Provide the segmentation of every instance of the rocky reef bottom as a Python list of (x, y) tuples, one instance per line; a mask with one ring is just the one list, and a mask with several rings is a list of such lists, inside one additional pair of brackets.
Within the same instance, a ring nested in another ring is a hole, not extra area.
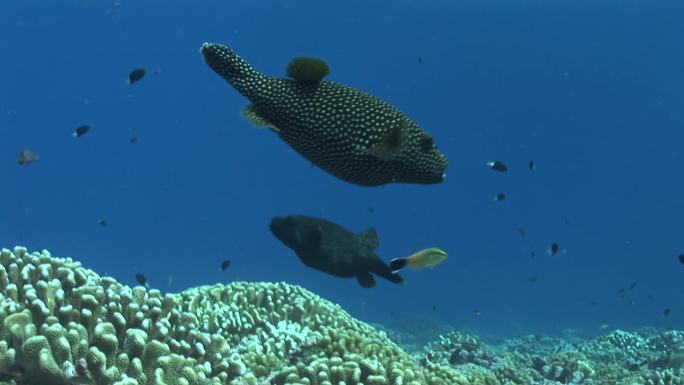
[(684, 332), (648, 330), (637, 332), (615, 331), (591, 340), (557, 339), (533, 335), (494, 345), (486, 344), (477, 336), (458, 331), (450, 331), (422, 347), (400, 345), (402, 335), (356, 320), (338, 306), (300, 287), (283, 283), (236, 283), (193, 288), (176, 294), (162, 294), (159, 290), (125, 286), (110, 277), (102, 277), (69, 258), (55, 258), (46, 250), (30, 253), (24, 248), (0, 249), (0, 384), (53, 385), (216, 385), (220, 384), (387, 385), (608, 384), (612, 385), (659, 384), (684, 384)]

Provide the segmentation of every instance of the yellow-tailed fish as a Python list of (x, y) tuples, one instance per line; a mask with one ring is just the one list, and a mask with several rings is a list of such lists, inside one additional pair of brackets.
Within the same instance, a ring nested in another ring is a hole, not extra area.
[(407, 266), (418, 270), (427, 267), (433, 267), (445, 260), (449, 256), (446, 252), (438, 248), (425, 248), (407, 257), (397, 258), (390, 261), (390, 268), (394, 274), (395, 273)]

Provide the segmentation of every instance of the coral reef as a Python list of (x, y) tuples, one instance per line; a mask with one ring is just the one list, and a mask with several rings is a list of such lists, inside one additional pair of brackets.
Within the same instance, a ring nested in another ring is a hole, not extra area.
[(339, 307), (300, 287), (281, 283), (240, 283), (199, 287), (176, 294), (162, 295), (159, 290), (122, 285), (111, 277), (102, 277), (69, 258), (55, 258), (47, 251), (29, 253), (24, 247), (0, 250), (0, 371), (3, 380), (29, 385), (38, 384), (64, 385), (85, 384), (110, 385), (200, 385), (223, 384), (382, 385), (423, 384), (430, 385), (494, 383), (474, 375), (464, 375), (448, 365), (423, 366), (386, 337), (385, 333), (354, 319)]
[[(46, 251), (29, 253), (25, 248), (0, 249), (0, 384), (31, 385), (263, 385), (562, 385), (684, 385), (684, 332), (646, 329), (635, 332), (616, 330), (592, 340), (580, 339), (571, 335), (555, 338), (535, 335), (489, 344), (475, 334), (451, 330), (419, 349), (416, 338), (403, 338), (400, 333), (382, 330), (356, 320), (338, 306), (300, 287), (283, 283), (238, 283), (198, 287), (176, 294), (162, 294), (159, 290), (125, 286), (110, 277), (102, 277), (69, 258), (54, 258)], [(393, 342), (387, 334), (410, 345), (407, 351)]]
[(432, 364), (450, 365), (460, 372), (478, 372), (485, 376), (493, 377), (498, 384), (559, 385), (563, 384), (612, 385), (684, 385), (684, 333), (677, 331), (661, 331), (646, 329), (635, 333), (618, 330), (592, 340), (580, 340), (571, 336), (553, 338), (536, 335), (508, 340), (498, 345), (486, 345), (477, 336), (457, 331), (451, 331), (425, 347), (419, 358)]

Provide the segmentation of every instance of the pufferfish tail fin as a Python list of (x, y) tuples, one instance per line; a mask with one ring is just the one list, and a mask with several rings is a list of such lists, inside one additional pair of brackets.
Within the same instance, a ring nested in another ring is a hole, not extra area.
[(258, 71), (228, 47), (219, 44), (205, 43), (200, 47), (200, 52), (208, 66), (226, 80), (243, 95), (248, 98), (256, 95), (260, 91), (259, 86), (265, 86), (267, 82), (265, 82), (266, 76)]

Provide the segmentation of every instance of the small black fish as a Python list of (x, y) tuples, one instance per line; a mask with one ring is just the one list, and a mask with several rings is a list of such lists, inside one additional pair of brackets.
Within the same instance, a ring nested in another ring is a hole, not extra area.
[(681, 264), (684, 264), (684, 253), (680, 254), (679, 253), (678, 259)]
[(530, 254), (530, 258), (533, 259), (535, 258), (535, 251), (531, 251)]
[(631, 290), (632, 290), (637, 287), (638, 283), (637, 285), (637, 282), (633, 282), (629, 285), (628, 289)]
[(567, 225), (571, 224), (570, 223), (570, 219), (566, 216), (564, 217), (563, 218), (563, 223)]
[(536, 169), (536, 164), (534, 160), (530, 160), (528, 163), (528, 169), (532, 172), (534, 172)]
[(432, 310), (435, 311), (437, 310), (437, 307), (434, 303), (432, 306)]
[(138, 273), (135, 276), (136, 281), (141, 285), (144, 285), (145, 287), (149, 287), (147, 279), (143, 274)]
[(518, 227), (517, 230), (519, 234), (523, 237), (526, 235), (526, 232), (524, 228), (520, 227)]
[(20, 165), (27, 165), (39, 159), (39, 155), (32, 151), (28, 149), (23, 149), (19, 154), (17, 163)]
[(133, 136), (129, 141), (130, 144), (134, 144), (138, 142), (138, 138), (137, 136)]
[(595, 301), (591, 301), (590, 304), (592, 306), (596, 306), (597, 304), (597, 302)]
[(500, 172), (506, 172), (508, 169), (506, 165), (503, 162), (497, 160), (493, 161), (487, 162), (487, 166), (491, 168), (493, 170)]
[(90, 126), (88, 125), (82, 125), (78, 127), (77, 127), (72, 134), (72, 137), (77, 138), (78, 138), (84, 135), (90, 131)]
[(530, 283), (534, 283), (537, 282), (537, 276), (535, 275), (533, 275), (529, 277), (528, 280)]
[(556, 255), (559, 250), (559, 245), (557, 242), (553, 242), (548, 250), (548, 253), (552, 256)]
[(502, 201), (506, 199), (506, 194), (504, 193), (499, 193), (492, 199), (495, 201)]
[(374, 208), (372, 206), (368, 206), (367, 208), (369, 213), (374, 213)]
[(129, 85), (132, 85), (140, 80), (144, 77), (146, 73), (145, 69), (139, 68), (132, 71), (131, 71), (128, 77), (127, 81)]
[(663, 315), (665, 316), (669, 316), (669, 315), (671, 311), (671, 309), (670, 308), (666, 308), (665, 310), (664, 308)]
[(423, 64), (423, 60), (421, 56), (418, 56), (417, 59), (418, 64)]
[(654, 299), (653, 298), (653, 296), (654, 295), (651, 294), (647, 295), (647, 298), (650, 300)]
[(374, 274), (384, 278), (394, 283), (402, 283), (403, 279), (400, 275), (393, 273), (388, 265), (379, 258), (373, 251), (379, 246), (379, 238), (376, 231), (372, 228), (357, 234), (333, 222), (319, 218), (297, 215), (292, 215), (283, 217), (274, 217), (270, 224), (270, 229), (274, 236), (293, 251), (306, 266), (337, 277), (346, 278), (355, 277), (360, 285), (366, 289), (375, 286)]
[(475, 316), (480, 316), (481, 314), (480, 310), (476, 309), (473, 312)]
[(222, 272), (226, 270), (231, 264), (231, 261), (227, 259), (226, 259), (224, 260), (223, 260), (220, 266), (220, 272)]
[(108, 223), (105, 219), (99, 219), (98, 222), (99, 225), (103, 227), (105, 227), (109, 224)]

